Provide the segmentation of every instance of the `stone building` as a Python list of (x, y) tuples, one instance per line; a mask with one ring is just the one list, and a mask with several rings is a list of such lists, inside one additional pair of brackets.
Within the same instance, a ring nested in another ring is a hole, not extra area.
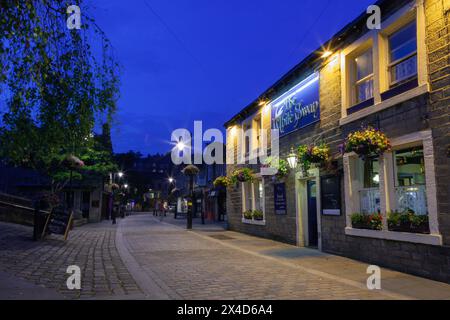
[[(377, 1), (382, 13), (381, 29), (367, 29), (368, 14), (363, 13), (316, 51), (312, 53), (254, 101), (226, 123), (227, 135), (227, 172), (230, 176), (237, 168), (250, 167), (256, 173), (254, 181), (236, 184), (228, 188), (227, 206), (230, 229), (282, 241), (300, 246), (313, 246), (323, 251), (358, 259), (370, 263), (450, 283), (450, 269), (449, 110), (450, 82), (449, 1), (443, 0)], [(326, 168), (292, 169), (284, 179), (262, 175), (261, 162), (252, 161), (256, 153), (267, 148), (269, 156), (278, 146), (280, 159), (286, 159), (299, 145), (316, 145), (324, 142), (331, 150), (332, 162)], [(348, 134), (367, 126), (378, 128), (389, 138), (393, 149), (377, 157), (360, 158), (354, 153), (341, 153), (340, 148)], [(422, 231), (394, 228), (393, 217), (396, 212), (406, 217), (405, 212), (415, 219), (422, 219), (426, 225)], [(378, 214), (382, 219), (378, 229), (358, 228), (352, 219), (356, 213), (363, 215)], [(245, 219), (244, 211), (263, 211), (263, 219)], [(280, 129), (280, 137), (265, 134), (263, 130)]]

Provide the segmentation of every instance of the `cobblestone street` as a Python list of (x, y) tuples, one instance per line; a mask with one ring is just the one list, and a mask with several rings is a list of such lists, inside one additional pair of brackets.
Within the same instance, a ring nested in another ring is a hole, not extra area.
[[(0, 271), (4, 272), (38, 285), (55, 290), (63, 297), (70, 299), (109, 298), (119, 297), (126, 298), (138, 296), (142, 293), (123, 263), (115, 247), (115, 229), (107, 222), (85, 226), (76, 229), (71, 232), (68, 240), (65, 244), (60, 237), (53, 237), (40, 242), (31, 242), (32, 228), (0, 222)], [(65, 272), (70, 265), (80, 266), (82, 275), (81, 291), (71, 291), (67, 289), (66, 282), (69, 275)]]
[[(366, 288), (366, 264), (308, 249), (295, 247), (272, 241), (223, 230), (220, 226), (194, 224), (194, 232), (183, 229), (185, 220), (175, 220), (168, 216), (163, 221), (150, 215), (134, 215), (120, 221), (118, 227), (112, 226), (107, 222), (80, 227), (71, 232), (66, 244), (55, 238), (36, 243), (30, 242), (31, 228), (8, 224), (0, 223), (0, 271), (37, 285), (54, 290), (64, 298), (99, 299), (325, 299), (450, 299), (450, 285), (382, 269), (382, 291), (371, 291)], [(66, 268), (70, 265), (80, 265), (82, 272), (82, 291), (69, 291), (66, 287)]]

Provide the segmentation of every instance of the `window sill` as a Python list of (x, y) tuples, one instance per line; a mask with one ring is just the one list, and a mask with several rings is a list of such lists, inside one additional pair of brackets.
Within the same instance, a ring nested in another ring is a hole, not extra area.
[(442, 236), (433, 234), (420, 234), (388, 231), (384, 230), (380, 231), (361, 229), (356, 229), (348, 227), (345, 230), (345, 235), (370, 238), (389, 240), (406, 242), (424, 244), (438, 246), (442, 246)]
[(264, 226), (266, 225), (266, 221), (264, 220), (253, 220), (242, 218), (242, 223), (246, 224), (255, 225)]
[(424, 84), (408, 91), (371, 106), (358, 111), (340, 119), (340, 125), (342, 126), (375, 113), (379, 112), (388, 108), (429, 92), (428, 84)]

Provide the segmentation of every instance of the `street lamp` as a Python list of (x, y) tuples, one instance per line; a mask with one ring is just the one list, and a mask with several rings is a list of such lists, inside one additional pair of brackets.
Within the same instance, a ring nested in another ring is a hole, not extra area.
[(124, 187), (126, 189), (128, 189), (129, 185), (127, 184), (125, 184)]
[(184, 150), (186, 146), (183, 141), (180, 140), (177, 144), (176, 147), (177, 147), (179, 151), (183, 151)]
[(287, 160), (288, 163), (291, 169), (296, 169), (298, 164), (298, 159), (296, 153), (295, 153), (293, 148), (291, 148), (291, 153), (288, 155)]
[(193, 208), (193, 202), (194, 198), (193, 193), (193, 185), (194, 177), (200, 172), (199, 168), (194, 165), (188, 165), (182, 170), (183, 174), (189, 177), (190, 195), (190, 199), (192, 204), (190, 208), (188, 209), (187, 224), (187, 230), (192, 229)]
[(174, 180), (171, 176), (168, 180), (171, 185), (174, 181)]
[(124, 173), (122, 172), (118, 172), (119, 179), (120, 177), (121, 179), (124, 175)]

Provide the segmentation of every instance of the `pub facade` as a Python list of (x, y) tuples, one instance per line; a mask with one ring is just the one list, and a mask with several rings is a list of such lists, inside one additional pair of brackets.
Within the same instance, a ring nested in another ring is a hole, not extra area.
[[(317, 51), (312, 53), (265, 92), (226, 123), (227, 137), (227, 175), (232, 180), (226, 193), (229, 229), (298, 245), (309, 247), (445, 282), (450, 282), (450, 199), (449, 173), (450, 163), (449, 103), (450, 99), (449, 52), (449, 1), (435, 0), (377, 1), (382, 13), (381, 29), (367, 28), (368, 15), (364, 13), (345, 27)], [(267, 175), (265, 169), (271, 168), (275, 157), (277, 175)]]

